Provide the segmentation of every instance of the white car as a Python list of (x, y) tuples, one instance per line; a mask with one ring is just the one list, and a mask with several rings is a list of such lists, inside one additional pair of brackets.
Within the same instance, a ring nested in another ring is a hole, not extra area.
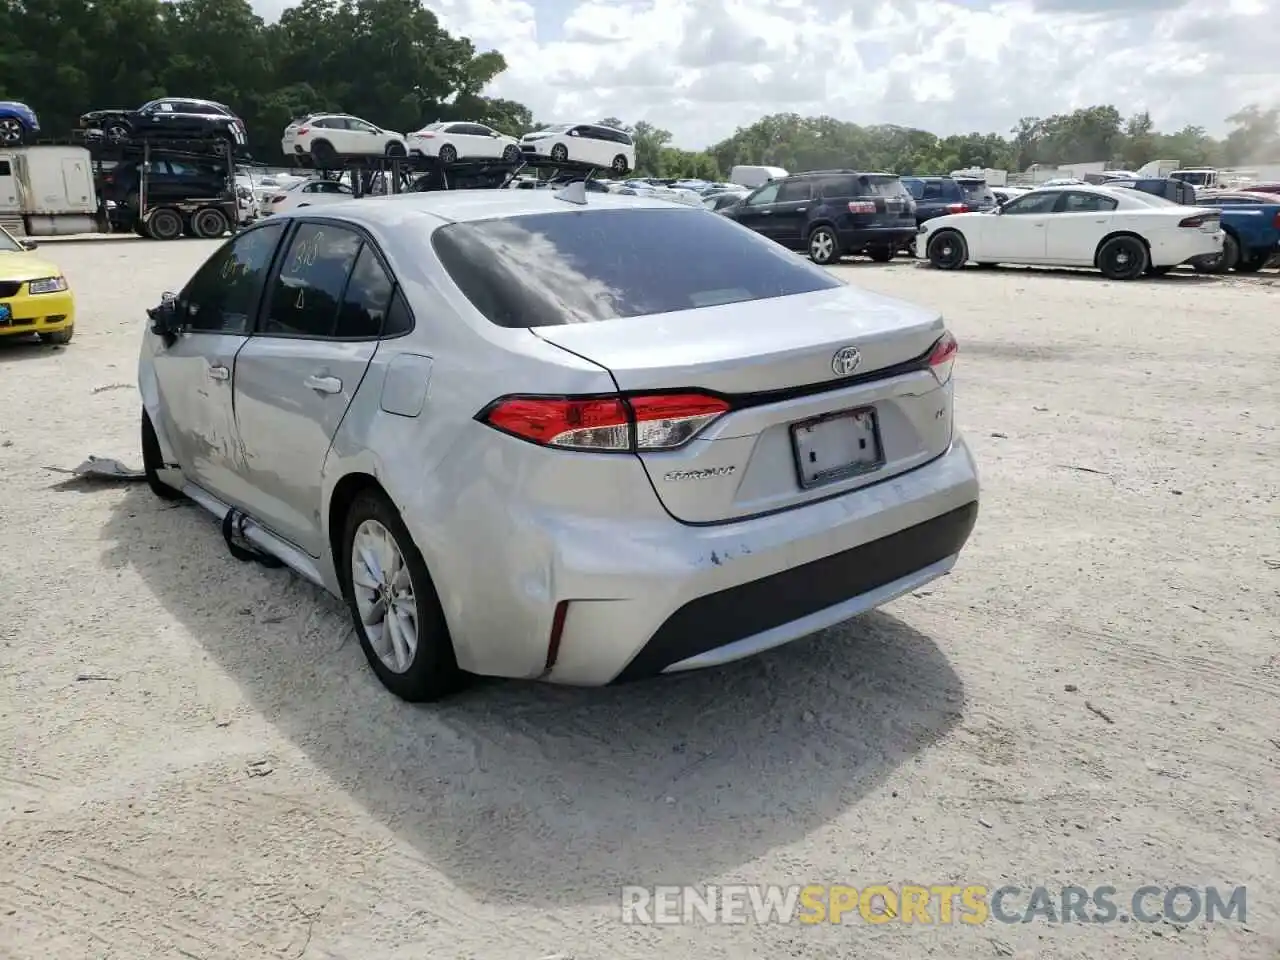
[(282, 152), (286, 155), (309, 158), (318, 165), (334, 161), (341, 156), (367, 156), (371, 155), (406, 156), (408, 151), (405, 137), (399, 133), (383, 129), (358, 117), (342, 114), (313, 114), (293, 121), (285, 128), (281, 143)]
[(437, 158), (446, 164), (465, 159), (501, 159), (514, 163), (521, 153), (517, 140), (486, 125), (474, 122), (437, 122), (410, 133), (405, 137), (410, 154)]
[(345, 183), (324, 179), (300, 180), (267, 197), (262, 206), (263, 216), (270, 215), (309, 206), (325, 205), (355, 198), (351, 187)]
[(916, 239), (916, 254), (940, 269), (956, 270), (973, 261), (985, 267), (1001, 263), (1094, 267), (1112, 280), (1131, 280), (1146, 274), (1161, 274), (1194, 258), (1219, 254), (1224, 243), (1217, 209), (1184, 206), (1136, 190), (1081, 186), (1031, 190), (991, 212), (955, 214), (930, 219), (922, 225)]
[(610, 169), (615, 174), (623, 174), (635, 168), (635, 146), (632, 137), (624, 131), (597, 123), (553, 124), (520, 138), (519, 147), (522, 153), (529, 156), (546, 157), (559, 162), (583, 163)]

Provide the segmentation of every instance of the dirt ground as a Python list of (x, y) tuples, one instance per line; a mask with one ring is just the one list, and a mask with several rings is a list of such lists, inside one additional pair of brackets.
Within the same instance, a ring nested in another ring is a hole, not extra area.
[[(138, 464), (135, 362), (144, 308), (181, 284), (212, 246), (189, 242), (47, 245), (79, 293), (79, 330), (69, 348), (0, 344), (0, 691), (0, 956), (35, 960), (278, 957), (296, 960), (715, 958), (1280, 958), (1280, 277), (1173, 277), (1119, 285), (1091, 275), (1013, 270), (943, 274), (904, 263), (842, 267), (851, 281), (944, 310), (961, 342), (957, 412), (983, 470), (984, 500), (976, 532), (952, 577), (844, 627), (722, 670), (603, 691), (491, 682), (446, 705), (414, 709), (383, 692), (365, 665), (340, 606), (289, 573), (235, 562), (207, 514), (158, 502), (141, 484), (90, 484), (55, 473), (94, 453)], [(632, 926), (620, 923), (620, 885), (707, 882), (1115, 886), (1124, 895), (1143, 884), (1248, 886), (1245, 923), (904, 925)]]

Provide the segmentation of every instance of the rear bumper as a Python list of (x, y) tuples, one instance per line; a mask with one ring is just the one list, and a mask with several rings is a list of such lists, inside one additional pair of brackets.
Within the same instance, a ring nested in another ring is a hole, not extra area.
[(905, 226), (853, 228), (837, 230), (842, 249), (846, 251), (854, 251), (871, 247), (882, 246), (896, 248), (910, 243), (915, 237), (918, 226), (913, 222)]
[(948, 572), (976, 522), (978, 490), (977, 466), (959, 433), (945, 454), (913, 472), (823, 502), (733, 524), (699, 527), (670, 523), (662, 543), (616, 544), (607, 569), (574, 561), (599, 556), (599, 550), (560, 541), (554, 576), (557, 600), (568, 603), (558, 651), (545, 679), (566, 684), (599, 685), (714, 665), (740, 659), (850, 619)]
[(1153, 232), (1148, 235), (1151, 263), (1156, 266), (1175, 266), (1201, 256), (1214, 256), (1221, 253), (1224, 235), (1222, 231), (1207, 233), (1191, 229), (1177, 228), (1172, 230)]

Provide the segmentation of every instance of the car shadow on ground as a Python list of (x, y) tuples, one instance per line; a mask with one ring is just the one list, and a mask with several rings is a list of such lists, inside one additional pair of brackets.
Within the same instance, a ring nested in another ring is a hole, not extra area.
[[(131, 569), (239, 686), (247, 700), (336, 784), (461, 888), (486, 901), (543, 906), (614, 903), (623, 884), (688, 883), (723, 876), (822, 827), (875, 790), (889, 773), (946, 734), (962, 718), (963, 684), (934, 642), (893, 616), (874, 612), (846, 626), (728, 667), (612, 688), (574, 689), (527, 682), (481, 681), (459, 697), (437, 705), (410, 707), (382, 689), (358, 649), (345, 607), (288, 572), (237, 562), (225, 553), (213, 519), (194, 505), (172, 510), (138, 483), (121, 492), (103, 532), (108, 567)], [(855, 858), (858, 839), (839, 839)]]
[(38, 359), (42, 357), (47, 357), (66, 350), (68, 346), (48, 344), (42, 342), (33, 335), (27, 336), (10, 335), (0, 337), (0, 364)]
[[(977, 273), (995, 275), (1005, 275), (1034, 277), (1039, 276), (1050, 276), (1056, 278), (1099, 283), (1126, 283), (1145, 282), (1185, 284), (1210, 284), (1219, 282), (1226, 276), (1238, 277), (1243, 275), (1237, 273), (1225, 274), (1203, 274), (1188, 270), (1178, 270), (1159, 276), (1148, 275), (1129, 281), (1118, 281), (1109, 279), (1097, 271), (1086, 268), (1079, 268), (1003, 265), (985, 268), (970, 264), (962, 269), (965, 274)], [(925, 260), (910, 261), (918, 268), (924, 270), (933, 270), (939, 273), (957, 272), (938, 270)]]

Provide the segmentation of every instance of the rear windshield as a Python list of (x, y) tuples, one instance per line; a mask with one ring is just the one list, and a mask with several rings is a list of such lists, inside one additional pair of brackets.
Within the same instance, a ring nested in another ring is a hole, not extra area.
[(963, 193), (966, 201), (988, 201), (994, 199), (994, 195), (985, 181), (977, 180), (956, 180)]
[(872, 196), (889, 198), (894, 197), (909, 197), (908, 192), (898, 177), (893, 176), (861, 175), (855, 178), (855, 185), (857, 189), (856, 196)]
[(1173, 201), (1161, 196), (1130, 188), (1126, 196), (1130, 196), (1133, 199), (1150, 206), (1163, 206), (1180, 205)]
[(774, 243), (727, 219), (698, 208), (674, 208), (582, 210), (449, 224), (435, 231), (431, 242), (446, 271), (475, 308), (496, 326), (518, 328), (539, 327), (668, 313), (716, 305), (775, 298), (840, 287), (835, 277)]

